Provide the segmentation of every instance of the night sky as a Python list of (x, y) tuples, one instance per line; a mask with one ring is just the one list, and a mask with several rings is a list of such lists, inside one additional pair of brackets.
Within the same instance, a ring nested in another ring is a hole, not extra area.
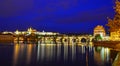
[(107, 24), (107, 17), (113, 18), (114, 14), (114, 10), (113, 7), (115, 4), (115, 0), (0, 0), (0, 31), (14, 31), (17, 29), (21, 30), (25, 30), (29, 27), (32, 27), (40, 31), (44, 30), (47, 31), (57, 32), (64, 33), (92, 33), (95, 26), (99, 24), (99, 25), (103, 25)]

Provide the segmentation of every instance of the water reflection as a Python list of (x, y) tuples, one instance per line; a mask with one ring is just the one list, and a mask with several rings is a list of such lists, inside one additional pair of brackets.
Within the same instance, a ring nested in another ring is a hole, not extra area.
[(94, 60), (95, 60), (97, 64), (104, 65), (108, 63), (110, 63), (111, 59), (110, 58), (110, 49), (108, 48), (100, 47), (96, 47), (94, 51), (95, 52), (94, 55)]
[(64, 47), (63, 51), (64, 51), (63, 55), (64, 53), (64, 61), (67, 61), (68, 59), (68, 43), (65, 43), (63, 47)]
[(73, 61), (76, 60), (76, 44), (74, 43), (72, 43), (71, 47), (72, 45), (72, 59)]
[(101, 47), (97, 46), (99, 47), (94, 47), (92, 44), (88, 45), (72, 43), (70, 44), (67, 42), (63, 44), (46, 44), (42, 43), (41, 45), (41, 43), (35, 44), (17, 44), (14, 46), (13, 61), (13, 66), (27, 66), (31, 65), (32, 66), (32, 64), (37, 65), (43, 65), (47, 63), (49, 66), (49, 64), (56, 65), (64, 65), (65, 63), (72, 64), (78, 66), (76, 65), (87, 66), (94, 66), (92, 65), (99, 66), (103, 66), (112, 65), (113, 61), (111, 61), (111, 59), (114, 60), (114, 58), (110, 55), (115, 52), (111, 52), (110, 48)]
[(33, 48), (37, 48), (35, 47), (36, 45), (33, 46), (32, 44), (27, 45), (23, 44), (19, 45), (21, 44), (16, 44), (14, 47), (13, 61), (13, 66), (15, 66), (19, 65), (23, 63), (23, 65), (25, 61), (26, 64), (30, 64), (32, 56), (31, 57), (32, 53)]

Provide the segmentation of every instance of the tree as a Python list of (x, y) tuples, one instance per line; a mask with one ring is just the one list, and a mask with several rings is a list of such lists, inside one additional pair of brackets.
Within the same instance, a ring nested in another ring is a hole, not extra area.
[(100, 34), (96, 34), (98, 35), (95, 35), (95, 40), (97, 41), (102, 40), (102, 36)]
[(113, 19), (108, 18), (108, 22), (107, 26), (111, 29), (108, 30), (111, 32), (115, 32), (119, 30), (120, 30), (120, 2), (117, 0), (116, 1), (116, 6), (114, 7), (115, 11), (115, 15)]

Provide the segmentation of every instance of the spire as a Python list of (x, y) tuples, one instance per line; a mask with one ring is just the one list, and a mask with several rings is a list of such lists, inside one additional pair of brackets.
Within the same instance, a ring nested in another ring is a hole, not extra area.
[(44, 30), (41, 32), (46, 32)]
[(15, 32), (15, 34), (19, 34), (18, 28)]

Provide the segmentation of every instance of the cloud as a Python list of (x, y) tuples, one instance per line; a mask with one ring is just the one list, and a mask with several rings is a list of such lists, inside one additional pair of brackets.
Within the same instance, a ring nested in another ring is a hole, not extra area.
[(7, 16), (18, 15), (22, 14), (26, 11), (27, 12), (33, 8), (33, 0), (2, 0), (4, 1), (0, 2), (0, 16)]

